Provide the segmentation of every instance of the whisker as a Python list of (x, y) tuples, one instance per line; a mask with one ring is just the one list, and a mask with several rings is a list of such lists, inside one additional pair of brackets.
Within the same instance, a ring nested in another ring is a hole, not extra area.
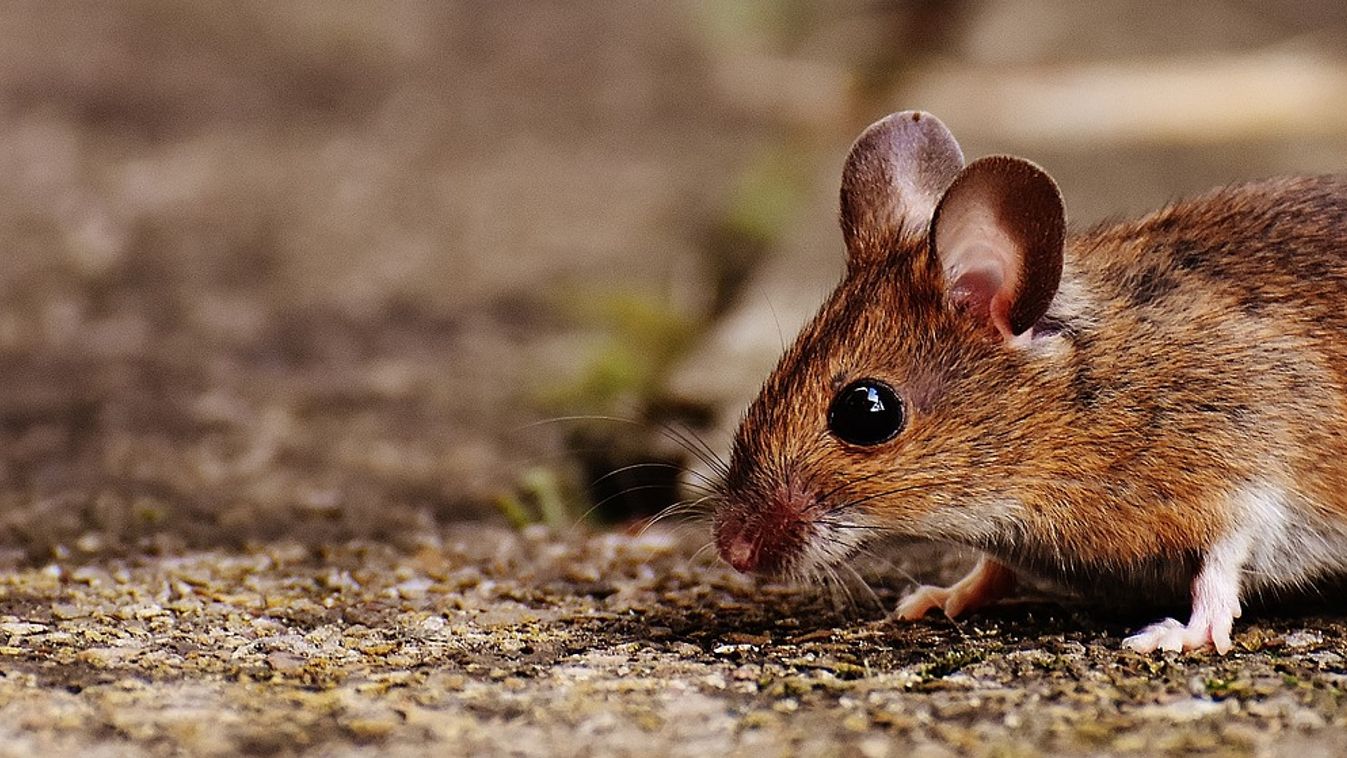
[(629, 418), (604, 414), (574, 414), (538, 420), (517, 426), (508, 433), (517, 433), (544, 426), (562, 423), (585, 421), (602, 421), (640, 427), (652, 428), (664, 437), (677, 445), (713, 470), (717, 474), (724, 475), (728, 473), (728, 466), (697, 436), (704, 449), (698, 447), (687, 436), (680, 433), (668, 423), (658, 423), (644, 422)]
[(785, 353), (787, 349), (785, 342), (780, 320), (766, 289), (759, 284), (760, 293), (768, 306), (773, 318), (777, 331), (782, 353)]
[(919, 580), (908, 571), (899, 566), (892, 561), (882, 556), (869, 547), (861, 546), (857, 549), (857, 554), (883, 563), (891, 572), (914, 584), (922, 584)]
[(662, 436), (676, 444), (719, 476), (728, 477), (728, 467), (719, 458), (700, 449), (688, 439), (680, 435), (671, 427), (662, 423), (657, 429)]
[(606, 497), (600, 500), (593, 506), (585, 512), (585, 516), (589, 515), (590, 513), (615, 499), (627, 496), (637, 492), (653, 490), (667, 489), (669, 485), (663, 484), (645, 484), (643, 485), (635, 485), (625, 488)]
[(884, 605), (878, 595), (857, 569), (848, 563), (839, 564), (853, 575), (860, 585), (868, 594), (878, 610), (882, 611), (885, 610)]
[(660, 423), (658, 428), (665, 437), (677, 443), (717, 474), (721, 476), (728, 476), (729, 471), (728, 466), (702, 439), (689, 429), (685, 431), (666, 423)]
[(695, 564), (699, 557), (706, 551), (715, 547), (715, 540), (710, 540), (703, 545), (696, 551), (692, 555), (688, 560), (688, 564), (691, 565)]
[(690, 436), (708, 455), (721, 464), (724, 469), (728, 470), (727, 462), (723, 460), (719, 453), (707, 443), (704, 437), (694, 428), (686, 424), (682, 424), (682, 428), (686, 434)]
[[(669, 485), (661, 484), (646, 484), (644, 485), (636, 485), (624, 488), (601, 499), (581, 513), (569, 527), (568, 531), (573, 532), (590, 516), (596, 511), (613, 500), (633, 494), (633, 493), (655, 489), (666, 489)], [(707, 497), (716, 496), (717, 492), (708, 492)]]
[(846, 530), (854, 530), (882, 532), (890, 532), (890, 528), (871, 525), (866, 525), (834, 521), (826, 517), (814, 518), (814, 523), (821, 524), (833, 529)]
[(594, 487), (610, 478), (633, 470), (645, 468), (673, 469), (683, 473), (699, 476), (708, 488), (717, 488), (719, 483), (696, 470), (675, 464), (658, 461), (650, 461), (630, 464), (611, 471), (591, 482), (590, 486)]
[(823, 574), (828, 577), (828, 583), (833, 595), (835, 611), (844, 618), (848, 617), (854, 606), (854, 600), (850, 595), (850, 591), (840, 580), (831, 566), (826, 566)]
[(841, 484), (818, 496), (816, 499), (819, 503), (824, 503), (830, 498), (838, 492), (848, 487), (856, 485), (880, 475), (891, 472), (881, 470), (877, 471), (855, 480), (849, 481), (845, 481)]
[(855, 613), (859, 612), (859, 607), (849, 586), (837, 572), (837, 564), (831, 564), (826, 568), (833, 580), (842, 592), (847, 601), (848, 606), (851, 613)]
[(634, 426), (645, 426), (642, 422), (633, 419), (609, 415), (593, 414), (578, 414), (574, 415), (558, 416), (526, 423), (509, 430), (508, 433), (516, 433), (543, 426), (562, 423), (581, 421), (602, 421), (627, 424)]
[(855, 500), (845, 502), (832, 509), (833, 514), (852, 508), (879, 498), (886, 497), (907, 492), (919, 491), (924, 489), (948, 485), (952, 482), (940, 480), (916, 483), (883, 491)]
[(638, 532), (638, 536), (643, 535), (653, 526), (674, 516), (695, 515), (709, 516), (709, 514), (699, 513), (697, 509), (715, 495), (707, 495), (695, 500), (676, 503), (664, 509), (650, 518), (647, 522)]

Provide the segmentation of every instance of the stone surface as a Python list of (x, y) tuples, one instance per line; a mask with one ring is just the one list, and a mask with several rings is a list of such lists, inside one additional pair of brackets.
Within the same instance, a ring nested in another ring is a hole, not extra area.
[[(1086, 606), (1022, 600), (961, 621), (894, 622), (884, 616), (902, 583), (863, 568), (872, 590), (856, 582), (829, 590), (756, 584), (694, 555), (700, 541), (657, 530), (634, 536), (461, 526), (427, 537), (415, 551), (362, 542), (313, 547), (279, 541), (239, 552), (218, 550), (54, 563), (5, 576), (0, 589), (0, 754), (236, 753), (603, 755), (800, 754), (804, 755), (1283, 754), (1291, 748), (1331, 753), (1347, 739), (1347, 625), (1337, 616), (1255, 617), (1239, 624), (1233, 653), (1140, 656), (1120, 648), (1121, 637), (1145, 618), (1104, 617)], [(900, 572), (920, 568), (909, 559), (894, 567)]]

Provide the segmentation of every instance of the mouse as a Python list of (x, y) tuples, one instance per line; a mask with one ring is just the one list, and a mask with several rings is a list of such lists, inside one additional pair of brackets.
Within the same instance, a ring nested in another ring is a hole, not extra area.
[(1252, 599), (1305, 588), (1347, 571), (1347, 177), (1284, 177), (1220, 187), (1137, 218), (1071, 230), (1059, 186), (1041, 166), (1023, 158), (997, 154), (968, 162), (948, 128), (930, 113), (905, 110), (872, 124), (852, 144), (842, 169), (839, 216), (847, 263), (840, 282), (781, 358), (739, 423), (713, 512), (713, 541), (722, 559), (741, 572), (803, 579), (850, 560), (879, 537), (917, 538), (976, 551), (975, 567), (951, 586), (918, 586), (899, 601), (895, 617), (913, 622), (936, 610), (952, 618), (1001, 600), (1029, 577), (1102, 602), (1130, 598), (1189, 609), (1186, 618), (1142, 619), (1120, 645), (1141, 653), (1232, 649), (1234, 622)]

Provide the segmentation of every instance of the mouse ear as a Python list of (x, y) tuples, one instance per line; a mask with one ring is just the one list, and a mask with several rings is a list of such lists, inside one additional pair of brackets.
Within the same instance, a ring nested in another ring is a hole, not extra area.
[(851, 265), (882, 261), (903, 235), (920, 235), (928, 228), (937, 202), (963, 166), (962, 150), (948, 129), (934, 116), (920, 111), (906, 111), (890, 115), (868, 127), (853, 144), (843, 170), (841, 193), (841, 224)]
[(1010, 156), (991, 156), (972, 162), (955, 179), (937, 205), (930, 227), (930, 248), (942, 266), (949, 295), (957, 302), (984, 314), (1006, 339), (1022, 336), (1045, 314), (1060, 284), (1066, 218), (1060, 193), (1053, 179), (1034, 163)]

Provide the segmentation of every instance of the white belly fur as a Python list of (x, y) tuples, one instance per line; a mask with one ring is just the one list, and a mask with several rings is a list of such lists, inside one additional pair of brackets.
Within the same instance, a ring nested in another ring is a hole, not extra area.
[(1232, 498), (1236, 538), (1246, 540), (1250, 551), (1242, 570), (1241, 595), (1266, 590), (1306, 588), (1318, 579), (1347, 572), (1347, 520), (1332, 518), (1291, 490), (1266, 481), (1243, 489)]

